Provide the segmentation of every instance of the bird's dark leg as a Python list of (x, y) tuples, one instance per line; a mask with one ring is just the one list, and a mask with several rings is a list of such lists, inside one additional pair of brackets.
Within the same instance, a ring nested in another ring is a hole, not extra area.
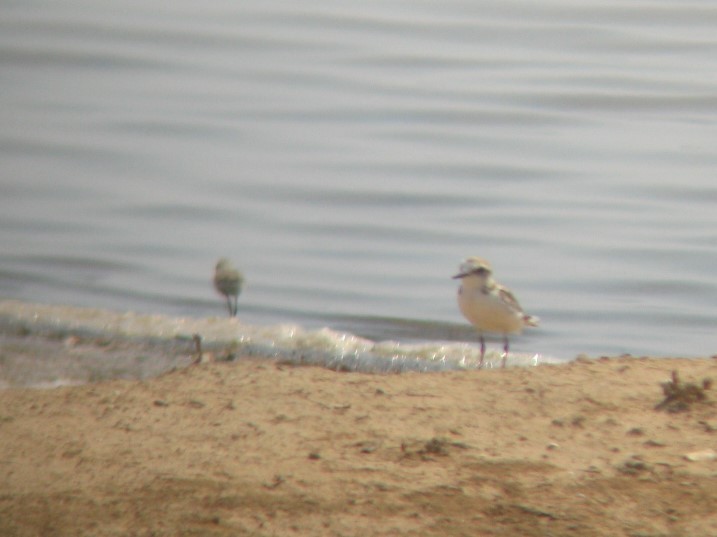
[(480, 346), (480, 354), (479, 369), (482, 369), (484, 361), (485, 349), (485, 343), (483, 334), (479, 334)]
[(231, 315), (233, 317), (235, 317), (237, 313), (238, 309), (238, 296), (234, 296), (233, 299), (233, 303)]
[(230, 317), (233, 316), (233, 309), (230, 296), (229, 294), (225, 295), (227, 304), (228, 310)]
[(202, 336), (196, 332), (193, 336), (193, 340), (195, 344), (196, 356), (192, 363), (197, 364), (201, 363), (203, 355), (202, 346)]
[(504, 351), (502, 359), (502, 368), (505, 368), (509, 350), (509, 343), (508, 336), (504, 334)]

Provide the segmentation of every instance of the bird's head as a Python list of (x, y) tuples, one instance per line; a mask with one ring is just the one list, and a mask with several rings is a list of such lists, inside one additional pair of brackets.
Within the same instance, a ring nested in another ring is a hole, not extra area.
[(492, 274), (492, 269), (490, 263), (486, 260), (476, 256), (468, 258), (462, 262), (459, 268), (459, 272), (453, 276), (453, 279), (462, 279), (470, 277), (475, 277), (484, 281), (490, 279)]

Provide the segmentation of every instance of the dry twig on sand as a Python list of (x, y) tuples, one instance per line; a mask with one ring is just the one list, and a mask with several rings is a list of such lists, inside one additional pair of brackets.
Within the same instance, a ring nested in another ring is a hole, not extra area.
[(661, 384), (663, 392), (665, 396), (664, 400), (655, 406), (655, 410), (665, 410), (672, 413), (685, 411), (689, 409), (692, 404), (705, 401), (707, 398), (706, 390), (711, 388), (712, 381), (708, 378), (703, 379), (701, 385), (681, 382), (677, 370), (672, 371), (672, 380)]

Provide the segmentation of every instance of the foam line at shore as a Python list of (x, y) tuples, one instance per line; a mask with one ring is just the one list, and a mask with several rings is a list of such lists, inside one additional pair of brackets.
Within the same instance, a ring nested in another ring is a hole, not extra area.
[[(254, 326), (246, 324), (235, 318), (184, 318), (68, 306), (31, 304), (17, 301), (0, 301), (0, 329), (37, 335), (66, 336), (71, 335), (127, 339), (158, 344), (186, 344), (197, 334), (201, 335), (203, 347), (208, 350), (229, 349), (236, 355), (272, 358), (287, 362), (318, 365), (338, 370), (383, 373), (410, 371), (427, 372), (478, 368), (478, 347), (467, 343), (441, 342), (413, 343), (409, 344), (393, 341), (376, 342), (347, 333), (338, 332), (327, 328), (310, 331), (296, 325)], [(510, 366), (529, 366), (558, 361), (538, 354), (511, 353), (509, 360)], [(500, 352), (495, 350), (486, 353), (486, 367), (493, 367), (500, 362)]]

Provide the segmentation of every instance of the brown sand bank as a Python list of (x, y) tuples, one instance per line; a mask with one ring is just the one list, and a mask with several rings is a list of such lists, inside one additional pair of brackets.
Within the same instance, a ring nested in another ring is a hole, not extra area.
[(717, 460), (686, 460), (685, 455), (717, 448), (717, 389), (706, 390), (707, 400), (687, 404), (683, 412), (672, 413), (653, 409), (664, 397), (661, 386), (676, 368), (683, 380), (701, 385), (703, 377), (717, 378), (717, 359), (616, 359), (532, 368), (427, 374), (375, 375), (346, 373), (253, 360), (192, 366), (147, 381), (114, 381), (48, 390), (14, 389), (0, 390), (0, 536), (336, 536), (401, 535), (430, 536), (713, 536), (717, 534)]

